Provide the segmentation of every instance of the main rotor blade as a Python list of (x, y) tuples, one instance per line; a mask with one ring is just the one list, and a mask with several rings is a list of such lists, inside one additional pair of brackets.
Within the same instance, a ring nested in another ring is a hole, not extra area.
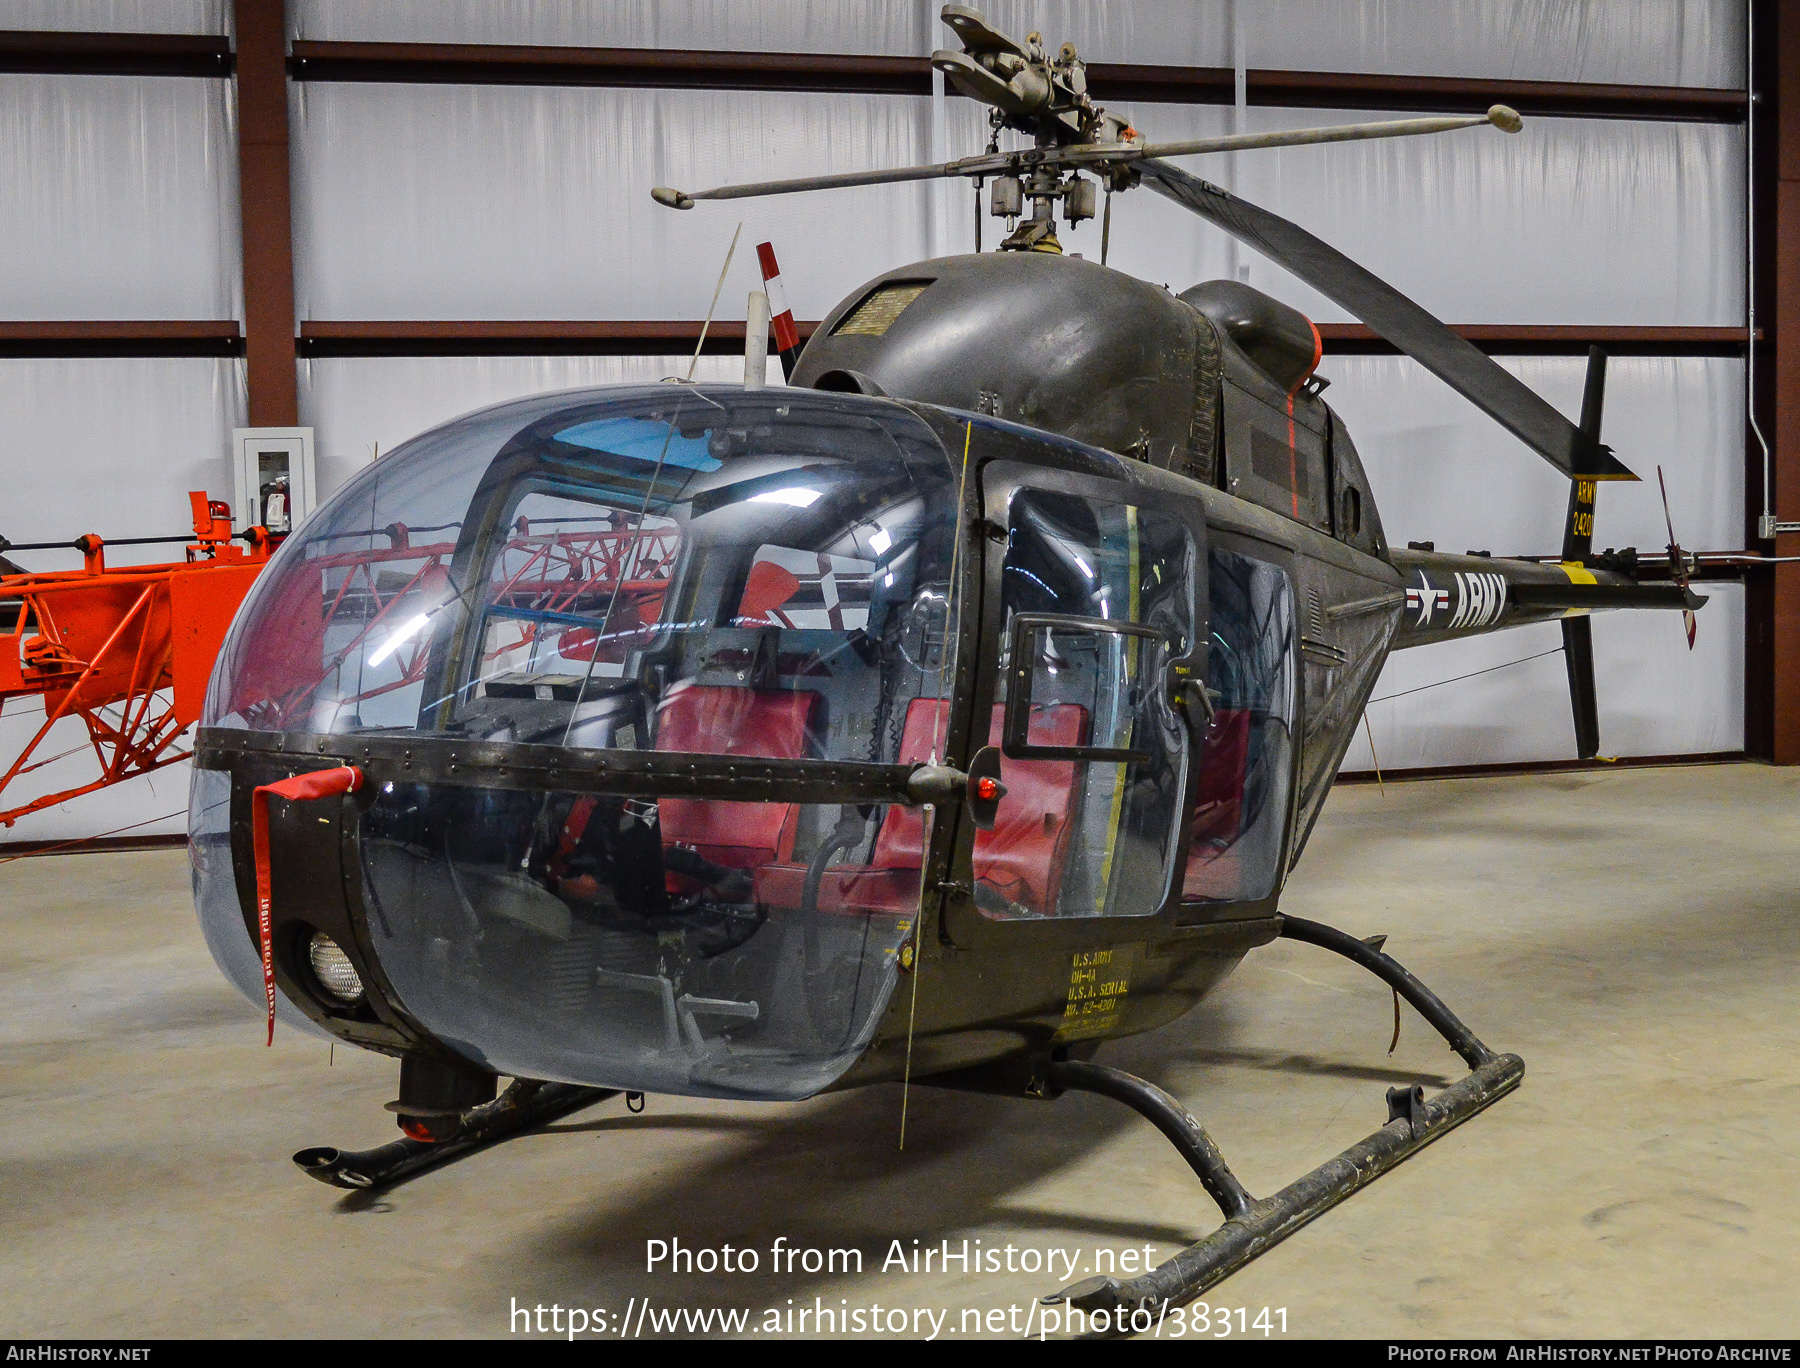
[(1248, 244), (1353, 314), (1378, 334), (1461, 394), (1567, 476), (1594, 480), (1636, 480), (1636, 476), (1614, 457), (1610, 449), (1583, 432), (1534, 391), (1397, 290), (1299, 226), (1165, 162), (1147, 159), (1138, 166), (1146, 185)]
[(1507, 106), (1495, 105), (1484, 115), (1430, 117), (1259, 133), (1241, 134), (1177, 142), (1145, 144), (1139, 154), (1146, 159), (1219, 152), (1432, 134), (1491, 124), (1511, 134), (1523, 126), (1519, 115)]
[(1490, 124), (1512, 133), (1522, 126), (1517, 113), (1497, 104), (1486, 115), (1435, 117), (1228, 136), (1168, 143), (1094, 143), (980, 154), (950, 162), (726, 186), (689, 193), (665, 186), (652, 189), (653, 199), (669, 208), (687, 209), (700, 200), (720, 200), (944, 178), (984, 176), (1044, 168), (1058, 170), (1138, 162), (1155, 157), (1189, 155), (1437, 133)]
[(694, 192), (684, 192), (668, 187), (655, 187), (651, 193), (656, 202), (672, 208), (689, 209), (699, 200), (720, 200), (775, 195), (815, 190), (884, 184), (942, 178), (981, 173), (963, 167), (966, 162), (1000, 163), (997, 169), (1003, 169), (1004, 162), (994, 157), (979, 157), (957, 162), (875, 170), (726, 186)]

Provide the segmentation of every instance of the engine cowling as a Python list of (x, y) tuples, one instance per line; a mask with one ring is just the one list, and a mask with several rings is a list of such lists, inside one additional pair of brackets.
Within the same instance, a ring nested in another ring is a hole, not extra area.
[(999, 416), (1211, 482), (1214, 471), (1221, 348), (1216, 331), (1205, 316), (1165, 289), (1091, 262), (1048, 253), (1012, 252), (940, 258), (890, 271), (863, 286), (833, 309), (802, 353), (791, 384), (881, 394)]

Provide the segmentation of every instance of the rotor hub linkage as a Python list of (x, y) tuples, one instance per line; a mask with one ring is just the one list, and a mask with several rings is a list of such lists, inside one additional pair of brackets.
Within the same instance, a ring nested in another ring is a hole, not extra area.
[(1428, 1100), (1418, 1085), (1389, 1089), (1387, 1124), (1274, 1195), (1256, 1200), (1244, 1188), (1200, 1124), (1166, 1091), (1123, 1071), (1087, 1062), (1067, 1061), (1051, 1064), (1047, 1080), (1057, 1089), (1095, 1092), (1123, 1103), (1150, 1120), (1182, 1153), (1226, 1218), (1221, 1227), (1139, 1278), (1092, 1277), (1043, 1299), (1101, 1316), (1109, 1334), (1131, 1333), (1133, 1317), (1150, 1317), (1199, 1295), (1411, 1155), (1518, 1087), (1525, 1067), (1518, 1055), (1493, 1053), (1421, 982), (1376, 946), (1315, 922), (1284, 916), (1280, 935), (1342, 954), (1378, 976), (1415, 1007), (1473, 1070), (1469, 1075)]

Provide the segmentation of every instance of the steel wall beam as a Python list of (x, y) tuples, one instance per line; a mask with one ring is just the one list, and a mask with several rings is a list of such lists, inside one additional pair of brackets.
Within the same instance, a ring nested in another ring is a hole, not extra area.
[(286, 50), (287, 38), (284, 0), (234, 0), (237, 64), (239, 156), (248, 420), (251, 426), (292, 426), (298, 423)]
[(0, 73), (209, 77), (229, 77), (234, 69), (230, 43), (222, 36), (208, 35), (41, 31), (0, 31)]
[(329, 81), (766, 90), (930, 95), (932, 74), (926, 58), (857, 55), (471, 44), (303, 41), (294, 41), (288, 68), (296, 80)]
[[(1610, 325), (1451, 324), (1451, 329), (1489, 355), (1586, 355), (1590, 347), (1598, 345), (1614, 356), (1743, 356), (1746, 347), (1742, 327)], [(1362, 324), (1320, 323), (1318, 327), (1325, 355), (1344, 354), (1399, 355), (1399, 350)]]
[[(1746, 278), (1747, 298), (1753, 301), (1761, 335), (1754, 355), (1753, 384), (1745, 388), (1747, 419), (1754, 417), (1766, 439), (1774, 439), (1774, 293), (1772, 287), (1777, 195), (1775, 100), (1778, 80), (1775, 59), (1779, 37), (1776, 20), (1779, 0), (1749, 0), (1748, 10), (1754, 33), (1753, 69), (1748, 78), (1760, 96), (1751, 111), (1750, 133), (1754, 154), (1746, 166), (1754, 213), (1745, 225), (1752, 245), (1752, 268)], [(1744, 747), (1749, 757), (1771, 762), (1774, 751), (1774, 566), (1746, 570), (1744, 638)], [(1777, 540), (1763, 536), (1760, 517), (1765, 510), (1765, 452), (1750, 421), (1746, 421), (1744, 437), (1744, 545), (1764, 555), (1773, 555)]]
[(1612, 84), (1349, 73), (1253, 70), (1246, 72), (1248, 104), (1281, 107), (1312, 107), (1433, 112), (1484, 112), (1495, 103), (1507, 104), (1526, 115), (1671, 121), (1742, 122), (1747, 102), (1743, 91), (1694, 87), (1658, 87)]
[(80, 320), (72, 321), (0, 321), (0, 358), (182, 356), (229, 357), (244, 355), (243, 340), (236, 320), (136, 320), (114, 321)]
[[(690, 353), (699, 339), (700, 323), (689, 320), (524, 320), (314, 321), (301, 324), (295, 346), (301, 357), (509, 355), (680, 355)], [(244, 356), (245, 342), (239, 325), (233, 320), (0, 321), (0, 357)], [(1741, 328), (1692, 326), (1456, 324), (1452, 329), (1487, 353), (1497, 355), (1584, 355), (1590, 345), (1601, 345), (1614, 355), (1663, 356), (1741, 356), (1745, 350)], [(1398, 355), (1397, 350), (1362, 324), (1318, 324), (1326, 355)], [(742, 352), (745, 324), (738, 320), (714, 320), (703, 349), (708, 356)], [(810, 339), (819, 322), (803, 320), (796, 323), (802, 341)]]
[[(288, 66), (296, 80), (768, 90), (930, 95), (932, 74), (925, 57), (474, 44), (295, 41)], [(1479, 111), (1503, 102), (1529, 115), (1715, 122), (1742, 122), (1746, 103), (1743, 92), (1724, 89), (1361, 73), (1251, 69), (1245, 74), (1250, 105), (1439, 112)], [(210, 35), (0, 31), (0, 72), (224, 77), (233, 73), (233, 55), (225, 38)], [(1095, 63), (1089, 65), (1090, 88), (1102, 100), (1229, 105), (1235, 100), (1232, 68)]]
[[(932, 74), (927, 59), (918, 57), (456, 44), (295, 41), (289, 69), (298, 80), (771, 90), (930, 95)], [(1410, 111), (1484, 111), (1494, 103), (1506, 103), (1529, 115), (1721, 122), (1741, 122), (1745, 106), (1744, 92), (1720, 89), (1254, 69), (1247, 72), (1247, 99), (1251, 105)], [(1088, 66), (1089, 87), (1098, 99), (1231, 105), (1235, 98), (1232, 68), (1093, 63)]]
[[(672, 355), (690, 352), (700, 337), (699, 322), (680, 320), (585, 321), (472, 321), (430, 320), (426, 321), (307, 321), (300, 326), (299, 353), (308, 357), (471, 355)], [(1743, 331), (1728, 327), (1457, 324), (1453, 330), (1490, 354), (1545, 355), (1585, 355), (1590, 345), (1602, 345), (1615, 355), (1678, 356), (1742, 356)], [(1319, 328), (1326, 354), (1399, 354), (1362, 324), (1320, 324)], [(705, 354), (727, 354), (742, 351), (745, 324), (737, 320), (715, 320), (706, 336)], [(817, 320), (797, 323), (803, 341), (817, 329)]]
[[(1770, 25), (1759, 28), (1759, 39), (1767, 54), (1764, 122), (1757, 128), (1772, 155), (1772, 193), (1762, 201), (1772, 212), (1771, 250), (1759, 256), (1772, 306), (1769, 331), (1773, 339), (1770, 372), (1775, 511), (1778, 523), (1800, 526), (1800, 0), (1775, 0)], [(1769, 756), (1778, 764), (1800, 764), (1800, 565), (1773, 566), (1766, 598), (1767, 648), (1764, 662), (1769, 713), (1766, 738)], [(1777, 555), (1800, 556), (1800, 533), (1783, 533), (1775, 538)]]
[[(428, 320), (424, 321), (307, 321), (300, 326), (299, 354), (309, 357), (509, 355), (679, 355), (691, 353), (700, 338), (701, 322), (681, 320), (591, 321), (587, 320), (481, 321)], [(746, 326), (742, 320), (713, 320), (702, 351), (709, 355), (742, 353)], [(796, 325), (803, 340), (809, 338), (818, 324), (804, 321)]]

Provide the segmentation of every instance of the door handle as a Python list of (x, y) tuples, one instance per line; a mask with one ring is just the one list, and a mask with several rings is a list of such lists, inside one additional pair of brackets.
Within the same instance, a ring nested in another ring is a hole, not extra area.
[(1171, 702), (1194, 720), (1193, 709), (1197, 707), (1204, 716), (1206, 725), (1210, 727), (1216, 719), (1216, 709), (1211, 690), (1207, 688), (1203, 681), (1190, 675), (1178, 674), (1171, 670), (1169, 688)]

